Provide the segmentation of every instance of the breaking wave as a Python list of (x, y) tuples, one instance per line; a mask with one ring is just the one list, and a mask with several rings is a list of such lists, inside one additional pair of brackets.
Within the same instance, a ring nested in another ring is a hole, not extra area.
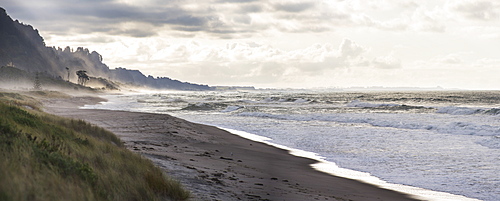
[[(477, 124), (463, 121), (447, 122), (441, 120), (437, 114), (423, 114), (419, 115), (413, 114), (378, 114), (374, 115), (370, 114), (319, 114), (297, 115), (289, 115), (273, 114), (258, 112), (243, 112), (238, 114), (238, 116), (253, 117), (277, 119), (283, 120), (306, 121), (325, 121), (341, 123), (360, 124), (367, 124), (371, 126), (401, 129), (409, 129), (413, 130), (418, 129), (423, 130), (434, 131), (439, 133), (463, 135), (492, 136), (500, 136), (500, 127), (496, 126)], [(383, 116), (383, 119), (378, 117)]]

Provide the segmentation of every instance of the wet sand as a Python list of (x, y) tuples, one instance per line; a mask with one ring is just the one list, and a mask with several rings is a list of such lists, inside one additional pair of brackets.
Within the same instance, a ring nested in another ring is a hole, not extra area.
[(237, 136), (215, 127), (193, 123), (169, 115), (105, 110), (89, 110), (77, 109), (85, 104), (94, 104), (103, 100), (95, 97), (74, 97), (70, 99), (53, 99), (44, 101), (45, 111), (56, 115), (84, 120), (114, 132), (125, 144), (127, 148), (148, 158), (181, 183), (193, 193), (193, 200), (295, 200), (299, 201), (310, 200), (376, 200), (387, 201), (416, 200), (407, 195), (360, 182), (319, 172), (309, 166), (316, 160), (294, 156), (284, 150)]

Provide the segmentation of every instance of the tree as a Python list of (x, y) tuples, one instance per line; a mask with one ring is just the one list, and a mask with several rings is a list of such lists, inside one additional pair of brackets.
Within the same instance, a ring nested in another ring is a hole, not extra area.
[(85, 70), (80, 70), (76, 72), (76, 73), (78, 77), (78, 84), (85, 86), (86, 82), (89, 81), (89, 76), (87, 75)]
[(67, 73), (67, 80), (69, 83), (70, 71), (69, 67), (66, 67)]

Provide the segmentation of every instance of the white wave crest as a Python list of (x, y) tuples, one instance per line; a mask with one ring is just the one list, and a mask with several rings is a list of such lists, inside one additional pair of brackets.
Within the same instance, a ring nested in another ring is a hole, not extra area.
[(436, 113), (440, 113), (456, 115), (469, 115), (481, 113), (483, 111), (482, 109), (472, 108), (462, 107), (449, 106), (445, 107), (442, 107), (437, 109)]
[(372, 103), (362, 102), (358, 100), (354, 100), (352, 101), (345, 106), (350, 107), (360, 107), (367, 108), (384, 107), (391, 107), (400, 106), (402, 105), (396, 104), (380, 103), (381, 104)]
[(440, 133), (462, 135), (493, 136), (500, 136), (500, 127), (496, 126), (475, 123), (463, 121), (457, 121), (449, 122), (445, 119), (441, 120), (438, 115), (434, 114), (411, 115), (407, 114), (324, 114), (292, 115), (273, 114), (258, 112), (243, 112), (237, 115), (240, 116), (255, 117), (264, 118), (268, 118), (285, 120), (306, 121), (325, 121), (343, 123), (366, 124), (377, 127), (418, 130), (428, 130)]
[(221, 112), (225, 113), (235, 111), (245, 107), (241, 106), (227, 106), (229, 107), (225, 107), (227, 108), (221, 111)]

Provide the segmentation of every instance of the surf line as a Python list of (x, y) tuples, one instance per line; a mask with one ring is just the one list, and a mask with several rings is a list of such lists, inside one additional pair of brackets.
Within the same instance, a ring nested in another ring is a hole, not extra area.
[(332, 162), (325, 160), (324, 157), (318, 155), (317, 153), (301, 150), (270, 142), (272, 139), (243, 131), (211, 125), (233, 134), (256, 142), (260, 142), (268, 145), (289, 151), (289, 153), (295, 156), (309, 158), (317, 161), (317, 163), (311, 164), (311, 167), (318, 171), (320, 171), (331, 175), (364, 182), (378, 187), (403, 193), (411, 195), (416, 199), (435, 201), (480, 201), (480, 200), (459, 195), (443, 192), (436, 191), (400, 184), (395, 184), (384, 181), (379, 178), (374, 176), (369, 173), (357, 171), (339, 167), (339, 166)]

